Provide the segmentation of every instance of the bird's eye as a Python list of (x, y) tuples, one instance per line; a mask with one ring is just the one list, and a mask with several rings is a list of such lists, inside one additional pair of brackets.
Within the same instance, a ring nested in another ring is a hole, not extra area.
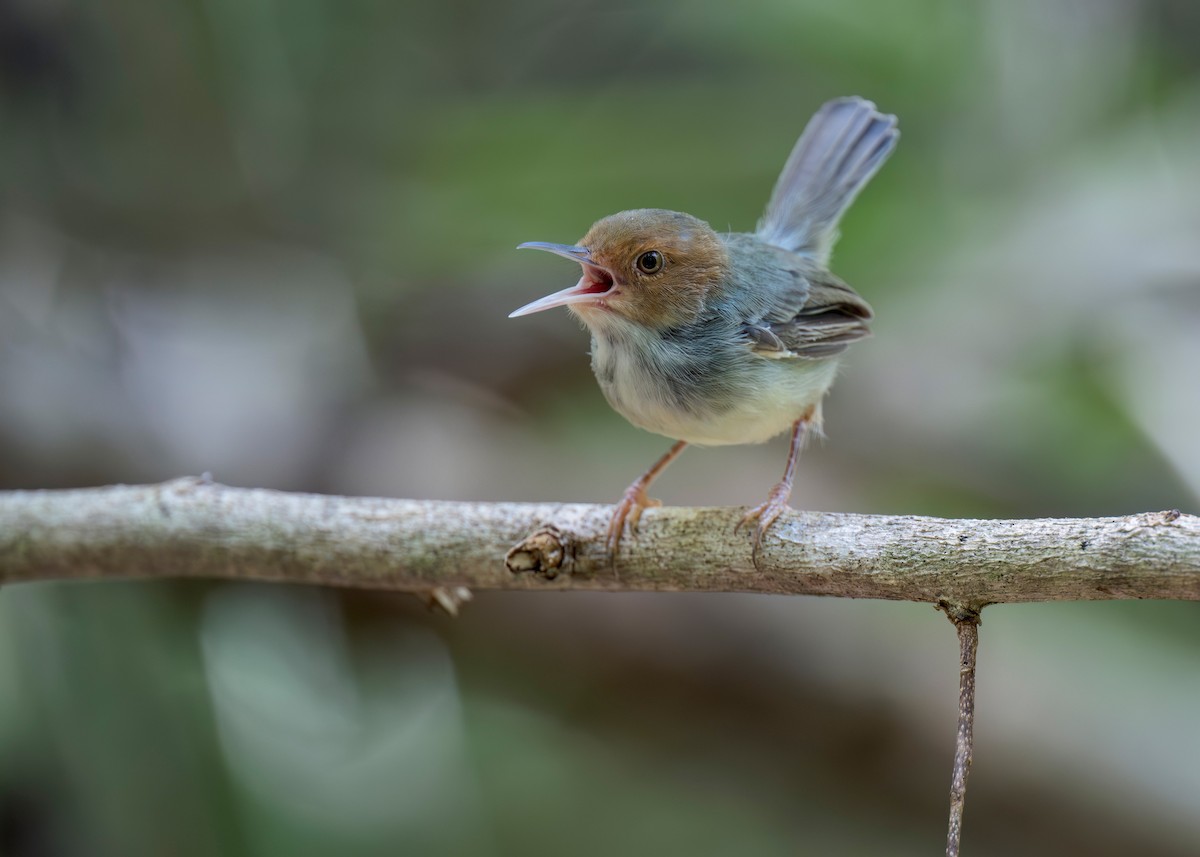
[(639, 271), (645, 274), (655, 274), (663, 269), (665, 262), (663, 254), (656, 250), (651, 250), (645, 252), (638, 256), (635, 263)]

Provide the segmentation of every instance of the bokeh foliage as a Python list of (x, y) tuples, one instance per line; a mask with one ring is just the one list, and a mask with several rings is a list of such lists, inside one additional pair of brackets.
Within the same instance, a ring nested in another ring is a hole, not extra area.
[[(228, 484), (437, 498), (609, 501), (666, 446), (608, 411), (587, 372), (585, 336), (562, 314), (507, 321), (506, 312), (573, 277), (563, 262), (511, 252), (521, 240), (574, 241), (600, 215), (642, 205), (688, 210), (721, 228), (750, 229), (805, 118), (826, 98), (860, 93), (902, 117), (900, 150), (848, 216), (834, 268), (877, 307), (877, 338), (855, 349), (826, 409), (829, 440), (806, 453), (795, 503), (821, 509), (952, 515), (1095, 515), (1195, 506), (1199, 492), (1200, 156), (1200, 12), (1187, 0), (663, 3), (172, 0), (163, 3), (0, 0), (0, 487), (22, 488), (148, 481), (207, 471)], [(482, 595), (454, 623), (396, 595), (190, 584), (15, 586), (0, 592), (0, 855), (928, 854), (940, 847), (954, 716), (954, 635), (927, 606), (745, 597)], [(992, 608), (983, 625), (976, 762), (965, 831), (972, 854), (1196, 854), (1196, 609), (1180, 604), (1082, 604)], [(668, 503), (757, 503), (783, 464), (781, 446), (689, 452), (661, 482)]]

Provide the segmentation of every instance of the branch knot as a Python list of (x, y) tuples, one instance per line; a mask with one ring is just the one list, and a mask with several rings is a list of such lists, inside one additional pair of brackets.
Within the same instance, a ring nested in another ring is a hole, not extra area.
[(530, 572), (547, 580), (552, 580), (557, 577), (565, 562), (568, 554), (566, 537), (555, 526), (547, 524), (536, 530), (508, 551), (505, 558), (506, 567), (514, 574)]

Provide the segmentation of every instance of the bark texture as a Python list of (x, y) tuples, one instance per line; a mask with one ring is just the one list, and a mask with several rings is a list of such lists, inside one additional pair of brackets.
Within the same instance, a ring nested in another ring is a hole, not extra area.
[(646, 510), (637, 537), (626, 536), (615, 564), (607, 556), (604, 537), (613, 507), (593, 505), (442, 502), (312, 495), (227, 487), (201, 479), (184, 478), (157, 485), (0, 493), (0, 583), (57, 579), (134, 578), (204, 578), (249, 579), (429, 591), (436, 589), (559, 589), (784, 593), (951, 603), (970, 609), (1001, 602), (1153, 598), (1200, 600), (1200, 518), (1173, 511), (1094, 519), (981, 520), (795, 512), (782, 515), (752, 558), (752, 536), (733, 532), (744, 510), (737, 508), (666, 508)]

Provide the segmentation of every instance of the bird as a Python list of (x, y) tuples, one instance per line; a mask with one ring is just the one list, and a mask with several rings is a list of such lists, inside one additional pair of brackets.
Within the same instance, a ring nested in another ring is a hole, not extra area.
[(854, 289), (828, 270), (842, 215), (892, 153), (899, 138), (897, 117), (879, 112), (873, 102), (855, 96), (825, 102), (810, 119), (787, 159), (754, 233), (718, 233), (706, 222), (687, 213), (658, 209), (627, 210), (599, 219), (575, 245), (528, 241), (517, 248), (546, 251), (580, 264), (583, 273), (576, 284), (519, 307), (510, 318), (565, 306), (591, 333), (591, 367), (609, 405), (637, 427), (674, 439), (674, 445), (627, 489), (613, 510), (605, 543), (614, 562), (626, 529), (636, 538), (642, 511), (662, 504), (648, 496), (647, 488), (688, 445), (758, 444), (791, 430), (785, 473), (762, 504), (746, 512), (734, 530), (753, 526), (755, 556), (765, 534), (789, 504), (798, 458), (807, 437), (821, 431), (823, 399), (833, 383), (840, 358), (851, 344), (869, 335), (873, 309)]

